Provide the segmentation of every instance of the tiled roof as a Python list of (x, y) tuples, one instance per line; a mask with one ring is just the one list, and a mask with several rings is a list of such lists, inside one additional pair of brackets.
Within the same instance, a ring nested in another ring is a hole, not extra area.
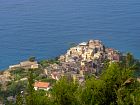
[(35, 82), (34, 87), (43, 88), (48, 88), (50, 84), (51, 83), (45, 82)]

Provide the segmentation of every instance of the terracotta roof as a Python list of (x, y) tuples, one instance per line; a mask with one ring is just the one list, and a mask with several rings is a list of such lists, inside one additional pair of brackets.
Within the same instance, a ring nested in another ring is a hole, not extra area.
[(51, 83), (45, 82), (35, 82), (34, 87), (44, 88), (48, 88), (50, 84)]

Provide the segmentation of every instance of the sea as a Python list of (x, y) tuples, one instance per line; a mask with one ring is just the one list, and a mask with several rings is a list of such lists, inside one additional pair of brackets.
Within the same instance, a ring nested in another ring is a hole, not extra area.
[(77, 44), (84, 41), (88, 41), (90, 39), (97, 39), (102, 41), (107, 47), (111, 47), (116, 49), (124, 53), (126, 52), (130, 52), (134, 54), (135, 58), (140, 58), (140, 0), (0, 0), (0, 70), (4, 70), (10, 65), (16, 64), (27, 59), (31, 56), (36, 56), (37, 60), (54, 58), (55, 57), (65, 53), (71, 46), (72, 42)]

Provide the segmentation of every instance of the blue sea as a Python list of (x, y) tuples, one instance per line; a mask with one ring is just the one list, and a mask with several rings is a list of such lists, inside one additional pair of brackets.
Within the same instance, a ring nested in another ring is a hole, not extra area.
[(91, 39), (97, 39), (102, 40), (105, 45), (109, 47), (112, 47), (119, 50), (123, 52), (129, 52), (133, 53), (136, 58), (140, 58), (140, 0), (0, 0), (0, 69), (5, 69), (10, 65), (19, 63), (21, 61), (26, 59), (31, 56), (36, 56), (38, 60), (42, 59), (51, 58), (58, 56), (65, 53), (68, 48), (69, 48), (71, 43), (77, 43)]

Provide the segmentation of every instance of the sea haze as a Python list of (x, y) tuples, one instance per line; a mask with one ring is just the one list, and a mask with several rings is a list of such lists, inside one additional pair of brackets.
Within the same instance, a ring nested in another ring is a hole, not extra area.
[(61, 54), (65, 53), (68, 48), (69, 48), (71, 43), (77, 43), (91, 39), (98, 39), (103, 41), (107, 46), (115, 48), (123, 52), (131, 52), (136, 56), (134, 57), (140, 58), (140, 0), (0, 0), (0, 69), (6, 69), (9, 65), (18, 63), (23, 60), (24, 60), (30, 56), (35, 56), (39, 59), (52, 58)]

